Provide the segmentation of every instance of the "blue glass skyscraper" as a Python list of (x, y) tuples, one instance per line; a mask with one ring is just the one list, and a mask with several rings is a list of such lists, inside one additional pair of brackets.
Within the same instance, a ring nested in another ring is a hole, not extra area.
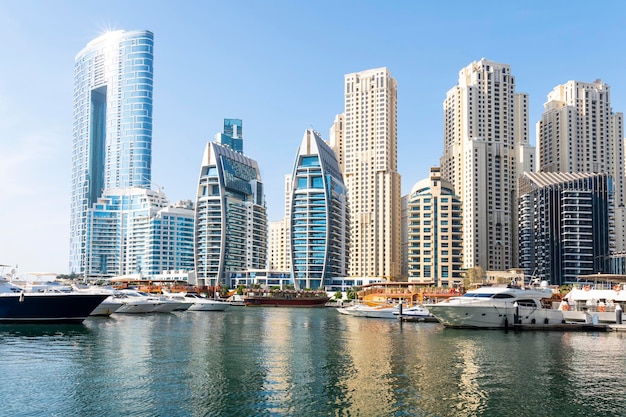
[(292, 274), (296, 289), (316, 289), (333, 284), (333, 278), (347, 277), (348, 261), (349, 227), (347, 193), (337, 159), (333, 151), (315, 131), (308, 129), (305, 133), (296, 158), (292, 175), (290, 220), (291, 236), (290, 249)]
[(85, 272), (88, 239), (87, 212), (106, 189), (134, 187), (149, 188), (151, 181), (152, 103), (153, 75), (153, 33), (142, 31), (111, 31), (91, 41), (75, 58), (74, 87), (72, 184), (70, 229), (70, 272), (81, 274)]

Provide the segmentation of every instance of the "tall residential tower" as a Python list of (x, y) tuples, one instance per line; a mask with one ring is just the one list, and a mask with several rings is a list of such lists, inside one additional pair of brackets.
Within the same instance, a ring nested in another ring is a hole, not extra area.
[(379, 278), (397, 280), (401, 273), (401, 207), (400, 176), (397, 170), (397, 83), (387, 68), (378, 68), (345, 75), (345, 111), (342, 117), (336, 119), (333, 129), (343, 122), (343, 134), (333, 134), (333, 148), (338, 155), (339, 164), (344, 168), (343, 175), (348, 194), (350, 225), (349, 276)]
[(347, 249), (349, 243), (347, 203), (347, 194), (335, 154), (317, 132), (307, 128), (297, 154), (292, 175), (291, 197), (287, 200), (291, 203), (289, 223), (291, 229), (290, 238), (291, 271), (296, 289), (319, 289), (332, 284), (333, 279), (346, 277), (348, 264)]
[(460, 71), (458, 85), (449, 90), (444, 105), (444, 151), (441, 161), (442, 177), (451, 182), (463, 205), (463, 256), (465, 269), (480, 266), (485, 270), (507, 270), (517, 266), (518, 249), (517, 236), (517, 180), (523, 171), (534, 171), (534, 147), (530, 146), (528, 134), (528, 95), (515, 92), (515, 80), (508, 65), (483, 59), (472, 63)]
[(80, 274), (85, 272), (86, 265), (88, 233), (87, 223), (88, 211), (98, 201), (105, 189), (134, 187), (149, 188), (151, 181), (152, 103), (153, 75), (153, 34), (148, 31), (117, 31), (107, 33), (90, 42), (75, 58), (74, 75), (73, 144), (70, 234), (70, 272)]
[(591, 83), (571, 81), (555, 87), (549, 95), (541, 121), (537, 123), (537, 141), (539, 148), (539, 172), (582, 173), (606, 173), (612, 177), (615, 218), (614, 222), (615, 232), (615, 240), (612, 244), (614, 250), (621, 252), (626, 251), (626, 195), (624, 172), (624, 139), (623, 114), (612, 112), (610, 96), (610, 87), (599, 79)]
[[(243, 155), (243, 142), (241, 140), (241, 151), (234, 150), (228, 144), (214, 142), (207, 144), (202, 161), (196, 199), (195, 216), (195, 264), (197, 285), (230, 285), (230, 272), (266, 268), (268, 227), (264, 192), (259, 169), (257, 162)], [(226, 132), (227, 123), (225, 122), (225, 138), (234, 139), (231, 132)], [(235, 137), (242, 139), (241, 131)], [(224, 138), (218, 134), (218, 139)], [(237, 126), (241, 127), (241, 120)]]

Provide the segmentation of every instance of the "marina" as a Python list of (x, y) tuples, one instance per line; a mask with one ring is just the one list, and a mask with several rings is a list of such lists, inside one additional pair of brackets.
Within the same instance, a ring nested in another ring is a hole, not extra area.
[(626, 360), (622, 354), (626, 341), (624, 332), (527, 332), (448, 329), (437, 323), (415, 323), (342, 316), (333, 308), (309, 309), (287, 308), (232, 308), (218, 314), (194, 314), (187, 312), (135, 315), (114, 314), (107, 318), (91, 316), (80, 325), (0, 325), (0, 370), (6, 377), (0, 387), (0, 415), (112, 415), (309, 416), (315, 415), (410, 416), (558, 416), (616, 416), (626, 407), (621, 385)]

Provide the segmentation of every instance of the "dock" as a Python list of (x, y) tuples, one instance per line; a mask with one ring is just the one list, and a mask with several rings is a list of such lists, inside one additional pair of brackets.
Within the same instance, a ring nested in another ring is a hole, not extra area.
[(406, 322), (413, 322), (432, 323), (438, 323), (439, 321), (434, 317), (425, 317), (406, 315), (398, 315), (398, 319), (401, 321)]
[[(513, 331), (559, 331), (592, 332), (606, 332), (613, 331), (613, 326), (606, 324), (575, 323), (574, 323), (563, 323), (559, 324), (513, 324)], [(626, 325), (619, 325), (623, 327), (623, 331), (626, 331)]]

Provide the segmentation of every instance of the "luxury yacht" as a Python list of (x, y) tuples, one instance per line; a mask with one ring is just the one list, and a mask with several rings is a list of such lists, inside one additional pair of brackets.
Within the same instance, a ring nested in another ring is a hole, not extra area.
[(455, 328), (479, 328), (494, 329), (511, 327), (515, 324), (560, 324), (565, 322), (562, 312), (557, 309), (552, 309), (551, 302), (553, 291), (546, 287), (526, 288), (508, 285), (510, 286), (486, 286), (466, 292), (463, 296), (454, 297), (439, 303), (423, 305), (445, 326)]

